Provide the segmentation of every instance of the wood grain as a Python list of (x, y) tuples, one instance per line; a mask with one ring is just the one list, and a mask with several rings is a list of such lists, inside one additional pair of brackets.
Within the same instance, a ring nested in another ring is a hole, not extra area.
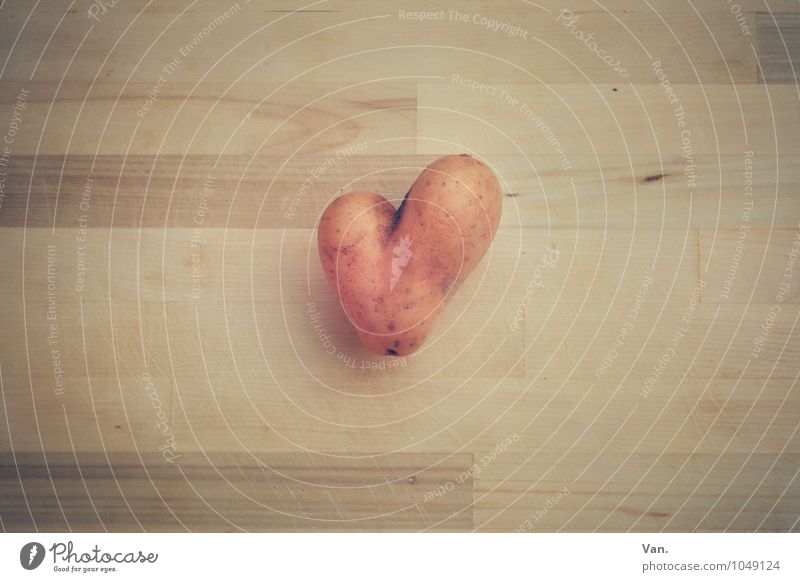
[[(345, 190), (377, 191), (395, 202), (403, 196), (418, 173), (429, 163), (431, 155), (372, 155), (370, 144), (366, 151), (342, 157), (303, 155), (288, 159), (272, 156), (246, 156), (162, 155), (157, 158), (146, 156), (14, 156), (8, 169), (0, 226), (76, 228), (84, 213), (91, 228), (194, 228), (199, 211), (205, 228), (313, 228), (329, 200)], [(574, 228), (577, 223), (586, 228), (681, 230), (701, 228), (713, 233), (716, 229), (739, 230), (745, 210), (745, 164), (752, 161), (752, 181), (758, 184), (760, 202), (748, 210), (748, 227), (794, 229), (800, 224), (797, 194), (800, 188), (800, 173), (797, 156), (757, 156), (733, 155), (696, 157), (697, 181), (691, 192), (687, 187), (680, 156), (571, 156), (573, 170), (567, 175), (554, 155), (532, 155), (526, 164), (509, 155), (486, 156), (502, 180), (506, 199), (503, 228)], [(80, 209), (88, 189), (89, 211)], [(211, 194), (204, 197), (203, 187), (208, 181)]]
[[(476, 478), (476, 500), (483, 496), (494, 500), (493, 505), (475, 511), (476, 528), (483, 531), (503, 531), (520, 529), (524, 531), (643, 531), (662, 530), (668, 523), (675, 531), (787, 531), (794, 525), (793, 508), (798, 501), (796, 488), (789, 496), (781, 495), (793, 477), (797, 455), (787, 455), (774, 464), (772, 455), (684, 455), (678, 454), (656, 455), (641, 454), (605, 456), (603, 462), (598, 462), (591, 454), (570, 456), (565, 459), (552, 454), (528, 460), (524, 457), (513, 459), (519, 470), (512, 480), (498, 475), (492, 466)], [(720, 497), (726, 487), (738, 492), (741, 498)], [(682, 468), (681, 479), (674, 479), (676, 468)], [(708, 515), (707, 510), (713, 506), (715, 510)], [(584, 488), (586, 481), (593, 484)]]
[[(420, 135), (418, 153), (449, 152), (462, 149), (520, 155), (548, 154), (566, 158), (563, 169), (573, 156), (607, 154), (629, 155), (646, 154), (661, 156), (665, 153), (679, 151), (687, 156), (683, 167), (690, 166), (694, 155), (743, 155), (746, 150), (759, 155), (797, 155), (800, 151), (800, 140), (792, 129), (798, 125), (797, 91), (794, 87), (757, 85), (729, 86), (708, 84), (672, 86), (678, 101), (670, 103), (663, 87), (654, 84), (622, 86), (577, 84), (563, 85), (525, 83), (493, 86), (500, 97), (441, 81), (420, 84), (418, 98)], [(685, 127), (680, 126), (675, 114), (677, 107), (682, 107)], [(481, 117), (480, 111), (492, 110), (491, 121)], [(459, 102), (458, 110), (452, 110), (448, 103)], [(504, 101), (506, 95), (519, 103)]]
[[(564, 24), (557, 19), (564, 4), (551, 4), (542, 11), (524, 3), (509, 3), (498, 10), (495, 3), (476, 2), (457, 7), (457, 12), (467, 16), (467, 22), (449, 16), (454, 7), (446, 2), (415, 2), (401, 8), (392, 4), (356, 3), (289, 3), (293, 9), (309, 7), (303, 12), (278, 12), (242, 1), (228, 18), (223, 18), (183, 59), (178, 70), (170, 75), (170, 81), (196, 80), (205, 75), (208, 80), (232, 82), (245, 73), (253, 79), (265, 74), (283, 83), (301, 74), (303, 81), (350, 82), (367, 78), (413, 74), (441, 75), (442, 71), (474, 71), (477, 62), (495, 80), (534, 73), (542, 82), (609, 82), (621, 77), (572, 35), (564, 33)], [(171, 62), (207, 25), (238, 4), (205, 1), (194, 4), (184, 0), (153, 8), (140, 1), (116, 6), (96, 22), (84, 12), (52, 9), (34, 18), (14, 50), (20, 54), (6, 69), (12, 79), (28, 79), (35, 66), (36, 79), (58, 80), (75, 53), (79, 55), (70, 66), (70, 78), (86, 82), (99, 78), (117, 81), (133, 80), (155, 82), (165, 64)], [(751, 37), (741, 34), (734, 16), (718, 5), (702, 19), (691, 10), (660, 6), (652, 10), (637, 3), (611, 13), (600, 6), (574, 2), (571, 8), (581, 18), (576, 29), (594, 33), (611, 56), (623, 60), (632, 82), (652, 82), (649, 65), (657, 57), (670, 65), (677, 82), (732, 83), (756, 83), (756, 66)], [(472, 20), (475, 15), (521, 28), (525, 36), (490, 30)], [(399, 11), (443, 11), (444, 19), (420, 22), (399, 16)], [(7, 52), (21, 25), (11, 18), (3, 29), (1, 51)], [(754, 30), (755, 13), (746, 13)], [(44, 42), (56, 30), (49, 45)]]
[[(800, 531), (800, 341), (800, 266), (800, 110), (795, 79), (799, 4), (793, 0), (699, 0), (683, 4), (622, 0), (406, 2), (323, 0), (120, 2), (93, 19), (83, 4), (8, 0), (0, 5), (0, 524), (4, 531)], [(494, 167), (503, 188), (504, 213), (492, 250), (456, 295), (424, 349), (404, 359), (378, 358), (364, 349), (324, 280), (315, 251), (316, 223), (328, 203), (346, 190), (375, 191), (398, 203), (422, 168), (440, 155), (468, 151)], [(626, 69), (622, 75), (599, 56), (600, 49)], [(420, 23), (414, 11), (443, 12)]]
[[(360, 461), (332, 457), (312, 459), (303, 453), (260, 455), (242, 454), (189, 454), (168, 463), (157, 453), (115, 455), (62, 453), (46, 456), (32, 454), (4, 455), (0, 468), (0, 478), (4, 491), (14, 491), (0, 501), (5, 527), (12, 531), (84, 531), (88, 530), (129, 531), (338, 531), (350, 529), (369, 531), (392, 530), (459, 530), (471, 525), (472, 477), (463, 474), (471, 464), (472, 455), (464, 454), (443, 458), (419, 454), (396, 455), (390, 459), (370, 458)], [(447, 489), (447, 495), (432, 495), (439, 488)], [(10, 502), (22, 498), (25, 503)]]
[(800, 17), (793, 13), (760, 13), (757, 20), (758, 30), (758, 64), (759, 82), (766, 83), (797, 85), (798, 68), (800, 68)]

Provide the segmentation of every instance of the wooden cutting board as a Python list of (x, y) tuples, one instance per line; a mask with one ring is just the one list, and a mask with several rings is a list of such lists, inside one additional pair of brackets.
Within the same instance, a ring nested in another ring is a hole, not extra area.
[[(797, 87), (800, 21), (797, 2), (739, 0), (740, 13), (721, 1), (694, 1), (694, 10), (663, 3), (518, 2), (408, 3), (349, 1), (192, 2), (92, 4), (0, 2), (0, 377), (0, 526), (7, 531), (112, 530), (800, 531), (799, 343), (800, 291), (800, 96)], [(326, 285), (315, 252), (315, 223), (328, 202), (347, 190), (370, 190), (399, 201), (421, 169), (440, 155), (459, 152), (476, 154), (496, 169), (504, 189), (504, 213), (492, 250), (454, 299), (425, 348), (407, 359), (379, 358), (364, 349)]]

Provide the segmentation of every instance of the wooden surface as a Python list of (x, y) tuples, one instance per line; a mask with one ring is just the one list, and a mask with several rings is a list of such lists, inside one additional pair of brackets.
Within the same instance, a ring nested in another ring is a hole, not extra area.
[[(448, 3), (351, 1), (121, 2), (91, 18), (89, 2), (0, 2), (0, 141), (2, 184), (0, 203), (0, 527), (8, 531), (428, 530), (535, 531), (800, 531), (800, 339), (800, 262), (791, 263), (800, 243), (800, 7), (794, 0), (722, 2), (570, 2), (459, 2), (465, 21), (450, 18)], [(382, 360), (362, 348), (322, 277), (315, 249), (315, 223), (328, 202), (344, 190), (373, 190), (397, 201), (423, 166), (439, 156), (466, 150), (496, 168), (505, 194), (501, 228), (490, 253), (454, 299), (424, 350), (403, 360)], [(580, 39), (586, 35), (626, 68), (621, 76)], [(441, 20), (413, 21), (398, 12), (445, 10)]]

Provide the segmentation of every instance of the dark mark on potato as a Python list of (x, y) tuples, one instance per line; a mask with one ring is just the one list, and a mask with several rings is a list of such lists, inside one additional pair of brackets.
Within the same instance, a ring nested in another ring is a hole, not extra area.
[(409, 195), (411, 190), (409, 190), (404, 197), (400, 205), (397, 209), (392, 218), (388, 231), (388, 236), (391, 236), (397, 228), (402, 218), (406, 205)]

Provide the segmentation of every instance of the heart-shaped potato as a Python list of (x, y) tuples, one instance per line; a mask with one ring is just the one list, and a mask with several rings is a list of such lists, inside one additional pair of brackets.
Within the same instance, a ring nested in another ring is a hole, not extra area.
[(398, 356), (410, 354), (422, 345), (436, 320), (461, 282), (469, 275), (488, 249), (497, 230), (502, 208), (502, 196), (497, 178), (485, 164), (467, 155), (462, 154), (440, 158), (427, 167), (418, 177), (397, 209), (381, 195), (367, 192), (348, 193), (334, 200), (321, 216), (318, 232), (318, 248), (325, 275), (364, 344), (376, 354)]

